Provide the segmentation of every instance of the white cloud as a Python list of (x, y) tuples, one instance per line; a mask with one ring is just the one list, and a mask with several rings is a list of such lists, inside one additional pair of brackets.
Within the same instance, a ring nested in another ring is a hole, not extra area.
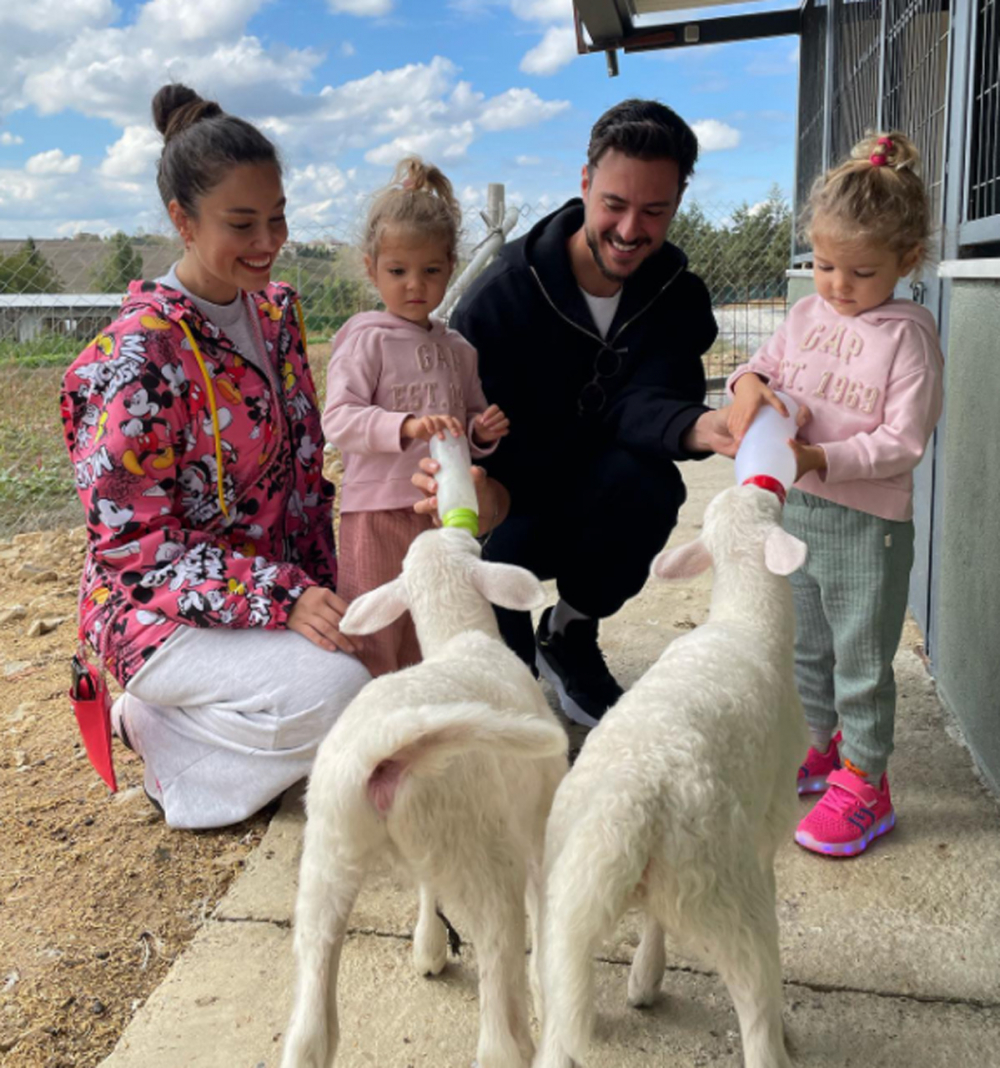
[(25, 162), (25, 171), (30, 175), (40, 176), (54, 174), (74, 174), (79, 171), (82, 157), (78, 154), (66, 157), (61, 149), (53, 149), (33, 156)]
[(39, 198), (43, 183), (36, 178), (26, 175), (23, 170), (0, 170), (0, 208), (12, 207), (22, 211), (24, 205)]
[(692, 128), (697, 136), (700, 149), (705, 152), (725, 150), (737, 147), (741, 139), (740, 131), (716, 119), (706, 119), (692, 124)]
[(212, 40), (241, 33), (248, 21), (266, 0), (211, 0), (210, 4), (201, 0), (150, 0), (141, 9), (135, 25), (137, 36), (156, 42), (176, 40), (188, 41)]
[(520, 69), (526, 73), (545, 76), (553, 74), (573, 60), (577, 55), (577, 49), (575, 33), (572, 27), (554, 26), (548, 28), (539, 44), (527, 52), (521, 60)]
[(538, 165), (541, 161), (540, 157), (531, 155), (518, 155), (514, 161), (520, 166), (533, 166)]
[(23, 138), (17, 135), (12, 134), (8, 131), (3, 131), (0, 135), (0, 145), (7, 146), (21, 144), (23, 143)]
[(572, 0), (511, 0), (511, 10), (516, 17), (527, 21), (551, 22), (572, 20)]
[(479, 121), (481, 128), (491, 131), (522, 127), (548, 120), (569, 106), (569, 101), (544, 101), (531, 90), (520, 88), (512, 88), (487, 101), (480, 115)]
[(65, 34), (87, 25), (109, 21), (115, 14), (114, 0), (32, 0), (31, 3), (16, 4), (11, 3), (0, 6), (0, 27), (27, 30), (32, 32)]
[(403, 156), (413, 153), (429, 159), (445, 161), (463, 156), (474, 138), (475, 132), (472, 122), (467, 121), (453, 126), (429, 130), (418, 133), (402, 135), (367, 152), (364, 158), (369, 162), (380, 165), (393, 165)]
[(392, 9), (394, 0), (328, 0), (328, 6), (331, 12), (337, 14), (342, 13), (365, 17), (377, 17), (387, 15)]
[[(4, 38), (0, 38), (0, 97), (9, 109), (33, 105), (43, 116), (70, 109), (90, 117), (104, 118), (121, 127), (147, 122), (152, 95), (163, 83), (173, 80), (195, 85), (205, 97), (217, 97), (229, 111), (251, 115), (265, 99), (276, 111), (301, 106), (300, 89), (322, 57), (310, 49), (295, 50), (279, 45), (265, 47), (257, 37), (242, 33), (248, 20), (265, 0), (220, 0), (211, 7), (212, 15), (180, 20), (189, 24), (185, 40), (174, 29), (165, 0), (151, 0), (139, 10), (134, 24), (123, 27), (89, 24), (67, 33), (58, 25), (45, 48), (30, 40), (27, 52), (19, 51)], [(201, 11), (199, 0), (178, 0)]]
[(350, 57), (356, 54), (356, 49), (352, 42), (345, 40), (340, 47), (340, 54), (345, 57)]
[(128, 178), (151, 173), (151, 165), (159, 157), (163, 144), (157, 132), (148, 126), (127, 126), (118, 141), (108, 147), (106, 156), (98, 168), (101, 174), (114, 179)]
[[(12, 233), (52, 234), (83, 219), (87, 229), (163, 230), (165, 217), (154, 182), (154, 164), (163, 145), (150, 124), (149, 105), (153, 93), (168, 80), (186, 82), (233, 113), (244, 116), (276, 139), (286, 161), (285, 179), (292, 221), (305, 229), (333, 225), (346, 232), (363, 211), (365, 197), (385, 180), (384, 168), (409, 151), (437, 162), (462, 186), (471, 181), (466, 159), (473, 144), (494, 134), (550, 121), (570, 108), (567, 100), (548, 100), (531, 89), (515, 86), (491, 95), (477, 89), (478, 70), (465, 79), (456, 64), (442, 55), (317, 89), (310, 82), (323, 57), (313, 51), (288, 49), (277, 31), (263, 39), (247, 33), (248, 20), (267, 11), (268, 0), (222, 0), (181, 38), (166, 25), (172, 10), (187, 18), (201, 0), (144, 0), (120, 11), (108, 0), (35, 0), (12, 13), (12, 4), (0, 2), (0, 113), (33, 107), (43, 129), (50, 114), (106, 120), (117, 128), (93, 147), (105, 146), (103, 158), (91, 161), (57, 148), (36, 154), (23, 166), (0, 171), (0, 226)], [(0, 144), (14, 144), (15, 135), (0, 127)], [(334, 58), (349, 42), (336, 40), (329, 48)], [(492, 6), (509, 8), (512, 0), (491, 0)], [(56, 120), (51, 144), (60, 142)]]

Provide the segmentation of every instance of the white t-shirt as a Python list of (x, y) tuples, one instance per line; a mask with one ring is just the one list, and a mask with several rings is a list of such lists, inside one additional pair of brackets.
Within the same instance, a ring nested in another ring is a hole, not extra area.
[(620, 301), (622, 291), (621, 287), (612, 297), (598, 297), (592, 295), (580, 287), (591, 313), (593, 319), (602, 338), (606, 338)]
[(223, 305), (210, 302), (193, 294), (177, 279), (175, 262), (166, 275), (155, 280), (159, 283), (182, 292), (201, 312), (206, 318), (223, 331), (234, 344), (242, 356), (262, 370), (265, 365), (265, 354), (260, 351), (259, 335), (250, 316), (250, 308), (242, 290), (232, 302)]

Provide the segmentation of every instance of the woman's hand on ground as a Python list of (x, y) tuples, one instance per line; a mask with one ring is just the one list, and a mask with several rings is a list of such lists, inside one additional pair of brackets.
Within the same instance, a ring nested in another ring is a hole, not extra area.
[(288, 628), (300, 634), (327, 651), (341, 651), (352, 654), (357, 651), (348, 637), (340, 632), (340, 622), (347, 609), (347, 603), (330, 589), (320, 586), (313, 586), (305, 589), (296, 602), (288, 617)]

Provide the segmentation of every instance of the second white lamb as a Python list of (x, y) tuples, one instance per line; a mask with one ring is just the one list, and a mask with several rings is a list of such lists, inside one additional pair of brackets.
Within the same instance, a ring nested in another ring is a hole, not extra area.
[(629, 906), (645, 912), (645, 930), (629, 973), (629, 1003), (645, 1006), (655, 997), (665, 970), (664, 932), (668, 930), (678, 948), (716, 965), (739, 1014), (746, 1068), (791, 1068), (783, 1041), (781, 984), (773, 861), (777, 847), (795, 823), (797, 768), (809, 742), (793, 675), (794, 613), (788, 575), (805, 561), (806, 545), (782, 531), (779, 498), (756, 487), (735, 487), (722, 492), (707, 508), (701, 537), (694, 543), (659, 554), (651, 570), (661, 578), (687, 578), (715, 565), (709, 621), (671, 643), (659, 659), (601, 720), (556, 794), (547, 832), (541, 954), (544, 1029), (535, 1068), (567, 1068), (584, 1063), (593, 1023), (592, 956)]

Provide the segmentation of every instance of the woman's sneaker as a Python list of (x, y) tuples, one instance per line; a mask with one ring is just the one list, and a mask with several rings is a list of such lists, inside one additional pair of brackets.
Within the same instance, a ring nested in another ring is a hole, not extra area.
[(821, 793), (827, 789), (827, 778), (830, 773), (841, 768), (839, 753), (839, 743), (843, 735), (839, 731), (832, 738), (826, 753), (821, 753), (814, 747), (809, 748), (805, 760), (798, 770), (797, 789), (799, 795)]
[(879, 787), (875, 787), (864, 778), (843, 767), (830, 773), (827, 781), (829, 789), (808, 815), (799, 824), (795, 834), (795, 841), (808, 850), (830, 856), (852, 856), (864, 851), (873, 839), (890, 831), (895, 825), (895, 815), (891, 800), (887, 777), (883, 774)]

